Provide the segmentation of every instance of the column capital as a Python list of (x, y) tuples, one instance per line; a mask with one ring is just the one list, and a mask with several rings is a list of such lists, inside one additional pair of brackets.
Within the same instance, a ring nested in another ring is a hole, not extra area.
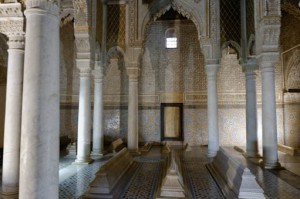
[(220, 65), (218, 64), (206, 64), (205, 69), (207, 77), (208, 76), (216, 76), (219, 68), (220, 68)]
[(94, 78), (94, 81), (101, 81), (102, 80), (104, 75), (103, 74), (103, 69), (101, 68), (94, 68), (96, 69), (92, 71), (92, 74)]
[(279, 53), (277, 52), (265, 52), (260, 54), (258, 61), (259, 65), (259, 66), (262, 72), (274, 72), (275, 68), (275, 64), (278, 62), (279, 58)]
[(242, 63), (243, 72), (247, 75), (248, 74), (255, 74), (255, 72), (258, 68), (258, 66), (256, 62), (256, 59), (255, 58), (252, 58), (248, 59), (246, 63)]
[(133, 80), (137, 81), (139, 76), (140, 70), (138, 67), (126, 67), (127, 72), (129, 79), (129, 80)]
[(26, 13), (31, 12), (30, 9), (41, 9), (47, 11), (51, 14), (56, 15), (54, 16), (59, 16), (60, 8), (60, 0), (27, 0), (26, 3), (26, 7), (25, 14), (26, 16)]
[(84, 76), (89, 77), (91, 74), (91, 60), (85, 59), (77, 59), (76, 61), (76, 65), (80, 72), (79, 71), (80, 77), (86, 77)]
[(9, 40), (8, 43), (9, 49), (17, 49), (24, 50), (25, 42), (25, 37), (24, 33), (9, 33), (8, 36)]

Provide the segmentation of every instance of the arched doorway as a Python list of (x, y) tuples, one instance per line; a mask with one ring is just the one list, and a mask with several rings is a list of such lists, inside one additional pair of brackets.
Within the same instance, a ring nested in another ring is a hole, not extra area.
[[(141, 64), (141, 72), (139, 80), (140, 105), (139, 110), (139, 129), (140, 141), (158, 141), (175, 140), (187, 142), (193, 145), (207, 144), (207, 117), (206, 102), (201, 103), (193, 98), (200, 94), (206, 95), (206, 79), (204, 63), (204, 57), (201, 50), (198, 35), (198, 31), (193, 21), (182, 15), (170, 6), (169, 10), (148, 25), (143, 46), (143, 52)], [(169, 38), (171, 42), (169, 46), (168, 42)]]

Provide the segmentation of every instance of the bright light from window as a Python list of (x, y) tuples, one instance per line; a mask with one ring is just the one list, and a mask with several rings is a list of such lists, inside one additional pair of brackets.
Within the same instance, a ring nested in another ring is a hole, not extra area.
[(177, 48), (177, 38), (176, 37), (172, 37), (170, 38), (166, 38), (166, 48)]

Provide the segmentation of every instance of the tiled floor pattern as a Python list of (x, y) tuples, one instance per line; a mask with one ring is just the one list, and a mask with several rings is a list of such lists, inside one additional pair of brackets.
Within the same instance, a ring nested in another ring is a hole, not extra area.
[(103, 159), (100, 159), (96, 160), (91, 164), (86, 166), (79, 170), (79, 171), (69, 178), (60, 183), (59, 188), (59, 198), (62, 199), (76, 199), (81, 197), (86, 191), (90, 182), (94, 179), (95, 175), (94, 175), (107, 160), (107, 158)]
[(208, 159), (206, 157), (206, 150), (204, 149), (197, 148), (198, 155), (194, 152), (180, 152), (181, 161), (183, 164), (184, 179), (187, 184), (191, 197), (195, 199), (223, 199), (224, 197), (221, 191), (216, 183), (210, 174), (205, 165), (208, 163)]
[[(184, 172), (184, 179), (190, 191), (190, 198), (196, 198), (222, 199), (223, 197), (220, 190), (209, 173), (205, 165), (208, 161), (206, 157), (206, 148), (195, 147), (191, 152), (180, 152), (181, 159)], [(136, 171), (129, 183), (125, 191), (120, 198), (141, 199), (152, 198), (153, 194), (157, 188), (160, 178), (162, 170), (162, 165), (165, 158), (160, 152), (159, 148), (155, 148), (144, 156), (135, 157), (135, 159), (141, 166)], [(295, 187), (279, 178), (272, 172), (264, 169), (252, 163), (248, 162), (248, 167), (256, 176), (258, 183), (264, 190), (267, 197), (271, 199), (300, 199), (300, 191), (299, 186)], [(80, 198), (87, 189), (90, 182), (94, 179), (94, 175), (99, 169), (109, 158), (104, 157), (103, 159), (96, 160), (93, 164), (85, 166), (69, 178), (60, 183), (59, 192), (61, 199), (73, 199)], [(59, 168), (69, 168), (65, 166), (74, 160), (69, 159), (61, 161), (63, 165)], [(291, 173), (286, 172), (285, 173), (287, 179)], [(296, 181), (295, 186), (297, 183), (297, 176), (295, 176)]]
[(161, 179), (161, 174), (163, 167), (163, 162), (139, 162), (140, 165), (138, 169), (133, 176), (129, 183), (129, 185), (126, 189), (126, 191), (122, 194), (121, 198), (128, 199), (143, 199), (154, 198), (155, 191), (157, 190), (159, 182)]
[(260, 167), (253, 164), (248, 164), (248, 167), (255, 176), (259, 184), (263, 189), (267, 197), (271, 199), (300, 199), (300, 190), (297, 189), (279, 178), (270, 171), (260, 168)]

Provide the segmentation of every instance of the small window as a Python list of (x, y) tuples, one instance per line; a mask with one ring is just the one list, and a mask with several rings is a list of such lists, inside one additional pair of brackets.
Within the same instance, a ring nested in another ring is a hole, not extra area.
[(176, 29), (174, 28), (168, 28), (165, 33), (165, 37), (166, 41), (165, 45), (166, 45), (165, 47), (169, 49), (173, 49), (177, 48), (178, 44), (177, 46), (178, 42), (177, 44), (178, 40), (177, 39)]
[(166, 48), (177, 48), (177, 38), (176, 37), (172, 37), (170, 38), (166, 38)]

